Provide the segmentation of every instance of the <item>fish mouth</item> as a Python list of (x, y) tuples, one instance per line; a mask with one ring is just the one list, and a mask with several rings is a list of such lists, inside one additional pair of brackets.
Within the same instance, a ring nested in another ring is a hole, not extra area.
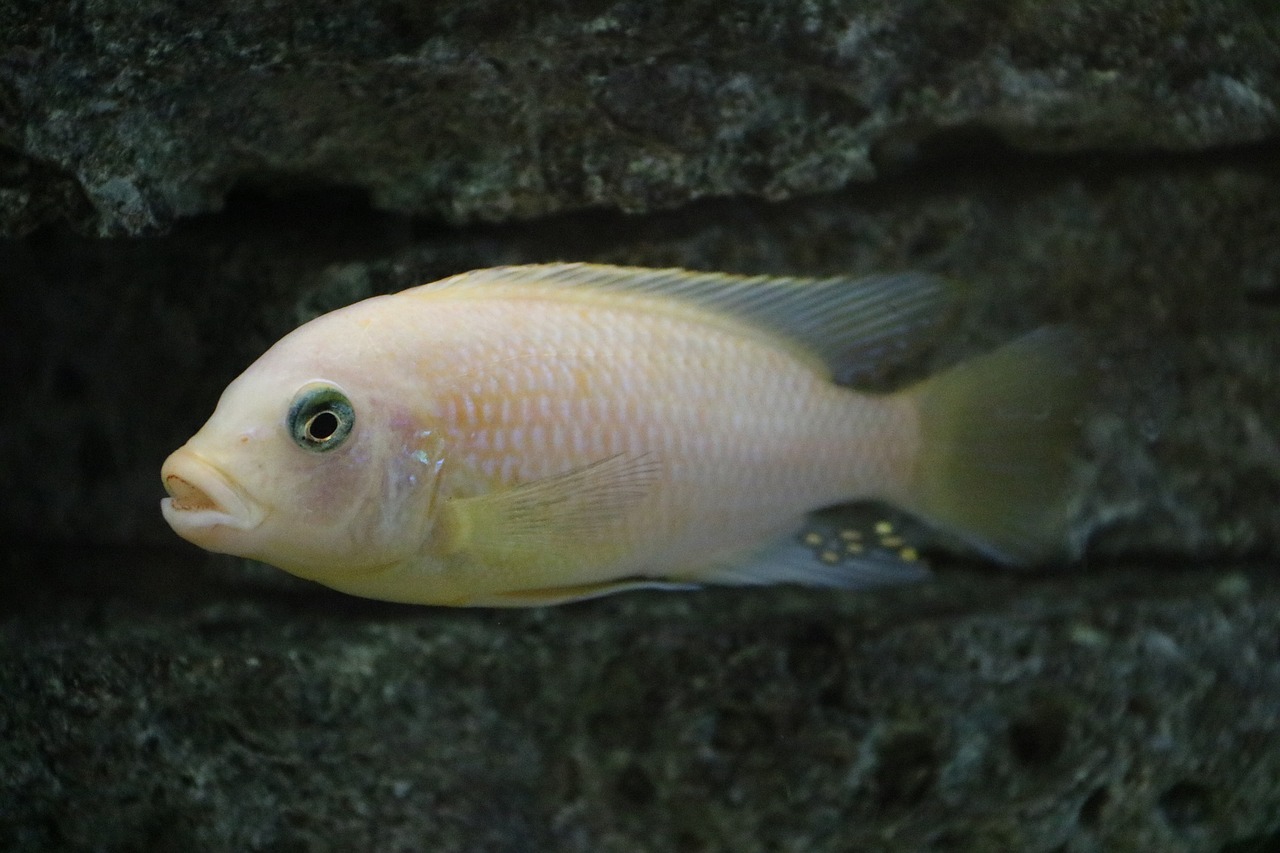
[(189, 448), (183, 447), (171, 454), (162, 467), (161, 475), (168, 497), (161, 500), (162, 513), (174, 530), (188, 539), (187, 532), (207, 531), (219, 527), (245, 531), (257, 528), (264, 516), (263, 511), (250, 499), (221, 471), (207, 459)]

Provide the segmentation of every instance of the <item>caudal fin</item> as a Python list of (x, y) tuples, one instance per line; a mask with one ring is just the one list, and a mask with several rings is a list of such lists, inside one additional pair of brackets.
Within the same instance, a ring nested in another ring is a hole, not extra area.
[(960, 534), (990, 555), (1008, 562), (1025, 563), (1046, 559), (1062, 546), (1073, 494), (1073, 461), (1080, 430), (1080, 411), (1087, 384), (1079, 338), (1066, 327), (1044, 327), (991, 353), (971, 359), (906, 391), (917, 399), (920, 422), (921, 447), (908, 492), (913, 510)]

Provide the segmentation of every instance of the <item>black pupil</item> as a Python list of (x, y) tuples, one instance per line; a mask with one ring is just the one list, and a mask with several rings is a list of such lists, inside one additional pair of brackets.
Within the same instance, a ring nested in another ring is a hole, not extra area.
[(339, 428), (339, 418), (332, 410), (326, 410), (318, 413), (311, 418), (307, 425), (307, 436), (317, 441), (324, 441), (332, 437)]

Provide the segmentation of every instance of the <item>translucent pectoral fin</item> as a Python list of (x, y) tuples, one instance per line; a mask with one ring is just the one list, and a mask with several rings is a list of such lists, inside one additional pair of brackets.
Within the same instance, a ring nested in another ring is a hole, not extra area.
[(659, 473), (660, 463), (651, 455), (631, 455), (619, 454), (565, 473), (470, 498), (451, 498), (446, 508), (449, 553), (464, 553), (480, 564), (508, 566), (543, 565), (555, 560), (577, 563), (579, 559), (608, 545), (608, 538), (615, 524), (646, 496)]

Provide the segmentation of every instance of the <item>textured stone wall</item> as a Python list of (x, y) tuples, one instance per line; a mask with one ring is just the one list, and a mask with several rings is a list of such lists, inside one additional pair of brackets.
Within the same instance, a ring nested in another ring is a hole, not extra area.
[(710, 0), (532, 3), (515, 10), (499, 0), (315, 2), (302, 13), (289, 4), (132, 2), (59, 4), (6, 0), (0, 49), (0, 170), (5, 229), (15, 234), (62, 216), (98, 234), (133, 234), (167, 226), (182, 216), (220, 209), (229, 191), (246, 181), (344, 184), (366, 189), (377, 206), (461, 222), (526, 218), (593, 205), (648, 212), (707, 196), (748, 195), (777, 199), (842, 188), (909, 162), (917, 150), (976, 127), (1028, 150), (1199, 150), (1264, 140), (1280, 129), (1275, 94), (1280, 77), (1275, 9), (1267, 2), (1156, 0), (901, 2), (889, 0), (754, 3), (745, 7)]

